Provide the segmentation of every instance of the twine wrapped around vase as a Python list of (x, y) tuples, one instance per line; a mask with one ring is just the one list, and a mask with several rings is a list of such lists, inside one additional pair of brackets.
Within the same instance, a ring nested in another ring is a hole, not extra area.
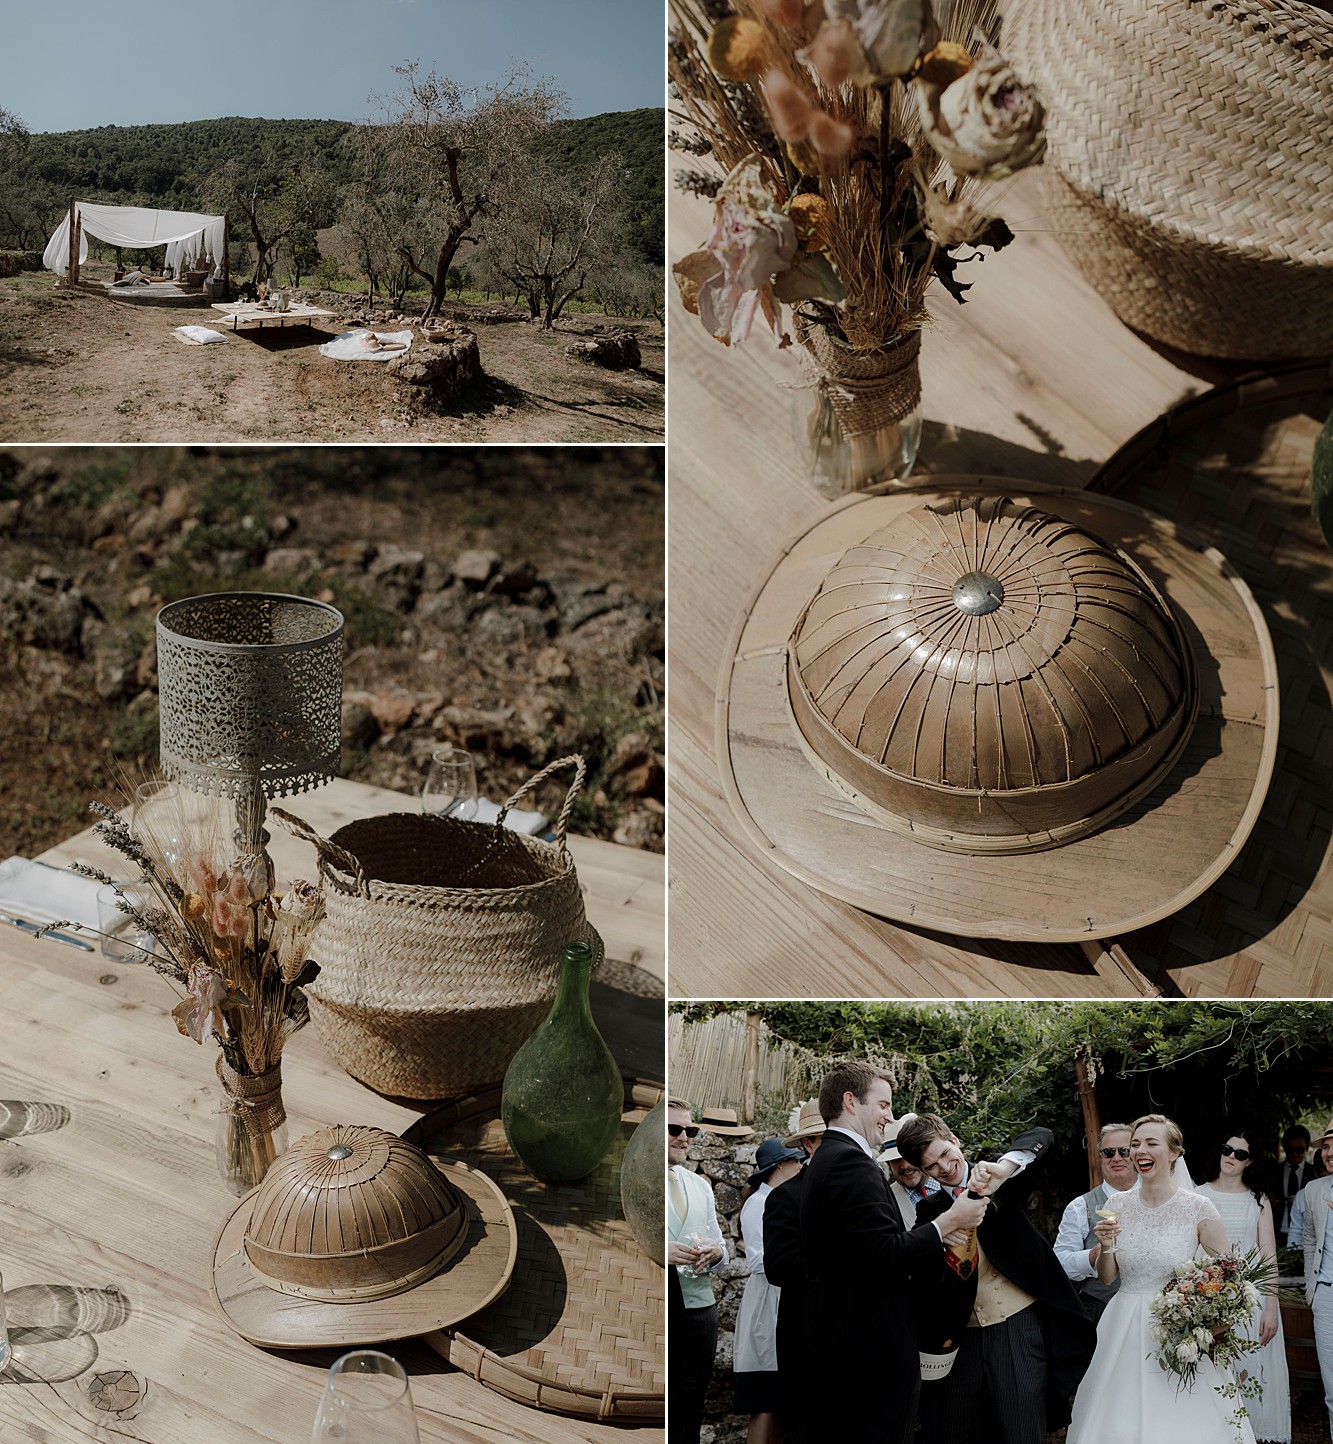
[(238, 1074), (219, 1053), (215, 1069), (223, 1086), (224, 1096), (218, 1124), (217, 1153), (219, 1169), (229, 1189), (239, 1195), (258, 1185), (273, 1162), (285, 1150), (287, 1141), (286, 1115), (281, 1093), (282, 1082), (280, 1062), (261, 1075)]
[(908, 475), (919, 443), (921, 390), (919, 366), (921, 335), (919, 329), (900, 333), (870, 351), (854, 348), (824, 321), (804, 310), (796, 314), (796, 334), (813, 376), (816, 399), (804, 436), (812, 458), (816, 484), (827, 495), (837, 495)]

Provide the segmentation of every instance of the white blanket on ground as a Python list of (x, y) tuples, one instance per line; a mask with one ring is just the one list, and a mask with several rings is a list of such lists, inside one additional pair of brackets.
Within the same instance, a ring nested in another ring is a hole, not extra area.
[(223, 334), (210, 328), (197, 325), (187, 325), (174, 328), (174, 333), (183, 343), (201, 345), (219, 343), (225, 343), (228, 338)]
[[(402, 355), (412, 345), (413, 333), (410, 329), (399, 332), (374, 332), (363, 328), (344, 333), (334, 340), (320, 346), (320, 354), (334, 359), (347, 360), (371, 360), (386, 361)], [(373, 334), (382, 345), (388, 345), (391, 349), (378, 349), (368, 345), (367, 341)]]

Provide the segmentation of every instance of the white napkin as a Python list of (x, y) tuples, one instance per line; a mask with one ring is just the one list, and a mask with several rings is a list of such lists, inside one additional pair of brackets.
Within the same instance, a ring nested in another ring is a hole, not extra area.
[[(508, 813), (505, 823), (506, 828), (522, 834), (535, 835), (544, 830), (547, 820), (545, 815), (536, 811), (530, 811), (514, 808)], [(483, 823), (494, 824), (499, 817), (500, 806), (483, 797), (479, 797), (477, 814), (474, 820)]]
[(100, 884), (63, 869), (15, 855), (0, 862), (0, 908), (30, 920), (41, 922), (64, 920), (82, 923), (94, 929), (98, 927), (97, 895)]

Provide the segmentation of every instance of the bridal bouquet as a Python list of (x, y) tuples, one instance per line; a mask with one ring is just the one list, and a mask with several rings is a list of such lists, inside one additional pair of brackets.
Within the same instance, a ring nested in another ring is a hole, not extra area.
[(672, 268), (684, 306), (721, 343), (742, 344), (758, 322), (789, 346), (783, 306), (793, 307), (795, 337), (808, 362), (816, 397), (806, 436), (826, 491), (853, 489), (911, 468), (900, 435), (920, 401), (917, 360), (927, 284), (935, 277), (960, 302), (968, 288), (959, 267), (1013, 239), (1007, 224), (978, 204), (983, 185), (1043, 159), (1044, 107), (991, 43), (999, 34), (995, 0), (938, 0), (938, 17), (929, 0), (671, 0), (672, 147), (704, 159), (707, 168), (679, 172), (676, 184), (716, 202), (713, 234)]
[[(1243, 1255), (1223, 1255), (1206, 1262), (1192, 1262), (1178, 1266), (1166, 1286), (1151, 1300), (1152, 1334), (1158, 1342), (1157, 1361), (1160, 1368), (1179, 1377), (1180, 1387), (1193, 1388), (1201, 1359), (1208, 1358), (1224, 1373), (1246, 1353), (1258, 1347), (1256, 1339), (1248, 1336), (1247, 1326), (1264, 1294), (1276, 1289), (1276, 1273), (1256, 1248)], [(1217, 1392), (1228, 1398), (1254, 1397), (1259, 1391), (1259, 1381), (1251, 1375), (1218, 1386)]]

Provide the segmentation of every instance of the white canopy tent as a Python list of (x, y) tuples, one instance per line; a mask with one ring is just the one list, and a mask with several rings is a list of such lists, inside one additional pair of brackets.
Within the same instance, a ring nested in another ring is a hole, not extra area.
[(50, 239), (42, 257), (46, 268), (77, 282), (79, 267), (88, 255), (88, 235), (112, 245), (143, 249), (166, 245), (166, 262), (178, 274), (189, 263), (207, 254), (213, 258), (213, 277), (227, 273), (227, 217), (126, 206), (103, 205), (71, 201), (70, 209)]

